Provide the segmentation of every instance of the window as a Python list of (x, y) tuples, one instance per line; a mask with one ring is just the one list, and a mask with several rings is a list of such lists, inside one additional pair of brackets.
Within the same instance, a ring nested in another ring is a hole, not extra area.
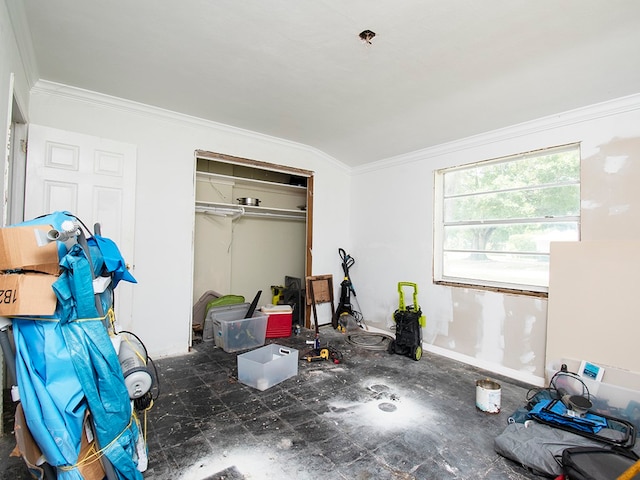
[(453, 283), (538, 292), (546, 292), (548, 287), (549, 248), (552, 241), (579, 241), (580, 209), (580, 153), (578, 143), (435, 171), (434, 278), (436, 282)]

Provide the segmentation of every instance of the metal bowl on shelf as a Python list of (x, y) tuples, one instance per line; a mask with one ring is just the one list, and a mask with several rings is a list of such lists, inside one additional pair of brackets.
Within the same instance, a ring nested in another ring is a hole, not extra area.
[(249, 206), (259, 206), (261, 200), (257, 198), (249, 197), (243, 197), (241, 198), (237, 198), (237, 200), (240, 205)]

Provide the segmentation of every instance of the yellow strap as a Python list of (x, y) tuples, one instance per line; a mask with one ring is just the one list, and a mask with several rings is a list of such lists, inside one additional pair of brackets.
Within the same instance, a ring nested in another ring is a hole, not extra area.
[(109, 318), (109, 324), (111, 328), (110, 329), (111, 331), (115, 331), (115, 313), (113, 309), (113, 307), (110, 307), (107, 313), (107, 315)]
[(133, 415), (132, 415), (128, 424), (119, 435), (114, 438), (108, 445), (99, 450), (95, 450), (96, 443), (94, 441), (93, 445), (87, 455), (82, 459), (78, 459), (77, 463), (73, 465), (58, 466), (58, 468), (62, 470), (67, 471), (73, 470), (81, 466), (89, 464), (94, 462), (99, 459), (103, 456), (105, 451), (109, 448), (131, 427), (133, 419)]
[(78, 322), (76, 323), (83, 322), (98, 321), (102, 322), (107, 318), (105, 315), (104, 317), (86, 318), (79, 319), (81, 318), (69, 320), (69, 323), (74, 322)]
[[(38, 317), (20, 316), (8, 317), (17, 319), (28, 320), (59, 323), (60, 322), (59, 318)], [(97, 321), (103, 321), (108, 317), (106, 316), (102, 317), (88, 318), (78, 319), (74, 319), (68, 321), (70, 322), (74, 322)]]
[(628, 469), (619, 476), (618, 475), (617, 480), (630, 480), (634, 478), (636, 474), (640, 473), (640, 460), (639, 460), (635, 463)]
[(128, 335), (124, 335), (123, 338), (126, 343), (130, 345), (131, 349), (144, 365), (147, 365), (147, 359), (143, 357), (139, 351), (138, 351), (137, 347), (132, 344), (130, 340)]

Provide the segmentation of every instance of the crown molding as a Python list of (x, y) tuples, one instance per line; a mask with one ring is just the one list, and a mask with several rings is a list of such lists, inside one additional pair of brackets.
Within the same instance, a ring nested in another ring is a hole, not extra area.
[(640, 109), (640, 93), (631, 95), (587, 106), (525, 122), (507, 127), (426, 148), (374, 162), (353, 169), (352, 175), (357, 175), (404, 164), (420, 161), (460, 151), (487, 145), (537, 133), (623, 113)]
[(28, 84), (30, 88), (37, 82), (39, 75), (37, 65), (35, 58), (35, 52), (32, 41), (30, 28), (27, 20), (27, 16), (24, 7), (24, 3), (20, 0), (7, 0), (5, 3), (20, 57)]
[(187, 124), (211, 129), (226, 133), (242, 136), (265, 142), (275, 143), (285, 147), (308, 152), (332, 164), (337, 168), (349, 174), (351, 170), (346, 164), (315, 148), (308, 145), (220, 123), (125, 99), (58, 83), (44, 80), (38, 80), (31, 90), (31, 94), (41, 94), (60, 97), (104, 108), (175, 123), (183, 126)]

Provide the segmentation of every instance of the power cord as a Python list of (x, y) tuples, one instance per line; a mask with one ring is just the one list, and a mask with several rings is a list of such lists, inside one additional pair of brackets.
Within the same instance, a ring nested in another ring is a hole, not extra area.
[(584, 397), (591, 402), (591, 396), (588, 388), (585, 382), (575, 373), (568, 371), (567, 367), (564, 363), (560, 370), (555, 373), (551, 378), (549, 382), (549, 386), (545, 388), (530, 389), (527, 393), (526, 400), (530, 402), (541, 392), (547, 391), (551, 397), (561, 399), (567, 392), (567, 390), (561, 386), (558, 386), (558, 379), (564, 376), (581, 384), (582, 386), (582, 392), (580, 396)]

